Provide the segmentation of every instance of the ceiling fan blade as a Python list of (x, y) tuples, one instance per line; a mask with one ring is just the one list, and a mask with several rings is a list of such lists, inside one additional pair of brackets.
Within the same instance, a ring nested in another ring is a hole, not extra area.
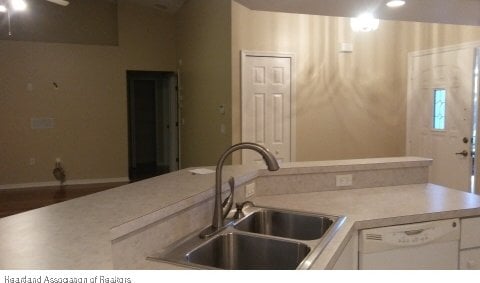
[(63, 0), (45, 0), (62, 6), (68, 6), (70, 4), (69, 1)]

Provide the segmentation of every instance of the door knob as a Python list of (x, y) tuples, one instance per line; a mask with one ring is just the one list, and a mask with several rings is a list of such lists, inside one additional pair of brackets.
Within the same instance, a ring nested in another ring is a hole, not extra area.
[(465, 157), (466, 157), (468, 156), (468, 152), (465, 150), (464, 150), (461, 152), (454, 153), (457, 155), (461, 155)]

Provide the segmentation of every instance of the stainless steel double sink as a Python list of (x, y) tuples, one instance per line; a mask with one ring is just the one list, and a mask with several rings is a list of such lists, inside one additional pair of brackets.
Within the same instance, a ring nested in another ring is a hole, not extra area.
[(261, 207), (251, 206), (244, 209), (244, 217), (237, 220), (230, 220), (218, 234), (209, 239), (200, 239), (197, 232), (174, 244), (162, 252), (147, 258), (151, 260), (168, 262), (192, 268), (209, 269), (266, 269), (271, 270), (280, 269), (284, 270), (293, 269), (308, 269), (324, 248), (344, 221), (345, 217), (314, 214)]

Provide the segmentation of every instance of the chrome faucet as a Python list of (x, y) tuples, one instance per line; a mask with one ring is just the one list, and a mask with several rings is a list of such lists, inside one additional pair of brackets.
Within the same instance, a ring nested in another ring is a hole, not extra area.
[[(226, 158), (235, 151), (242, 149), (248, 149), (253, 150), (261, 154), (267, 166), (268, 170), (273, 171), (277, 171), (279, 168), (277, 161), (272, 153), (262, 146), (254, 143), (239, 143), (228, 148), (221, 156), (217, 163), (216, 169), (215, 198), (214, 212), (211, 226), (199, 233), (201, 238), (207, 238), (212, 236), (222, 228), (224, 220), (228, 211), (228, 207), (232, 208), (234, 184), (232, 177), (229, 182), (231, 192), (229, 197), (222, 203), (222, 171)], [(224, 206), (227, 206), (227, 210), (225, 214), (224, 210)]]

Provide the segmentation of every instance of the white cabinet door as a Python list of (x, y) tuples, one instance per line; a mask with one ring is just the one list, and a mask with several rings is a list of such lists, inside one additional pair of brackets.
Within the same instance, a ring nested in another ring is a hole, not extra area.
[(463, 270), (480, 270), (480, 248), (476, 248), (478, 249), (464, 250), (460, 251), (460, 269)]
[(335, 270), (357, 270), (358, 268), (358, 233), (355, 233), (345, 247), (342, 253), (335, 264), (333, 268)]
[(461, 234), (460, 249), (464, 249), (480, 247), (480, 217), (475, 217), (477, 218), (470, 218), (462, 219), (461, 222)]
[(476, 217), (474, 218), (467, 218), (461, 220), (461, 232), (460, 249), (462, 249), (460, 252), (459, 268), (463, 270), (480, 270), (480, 217)]

